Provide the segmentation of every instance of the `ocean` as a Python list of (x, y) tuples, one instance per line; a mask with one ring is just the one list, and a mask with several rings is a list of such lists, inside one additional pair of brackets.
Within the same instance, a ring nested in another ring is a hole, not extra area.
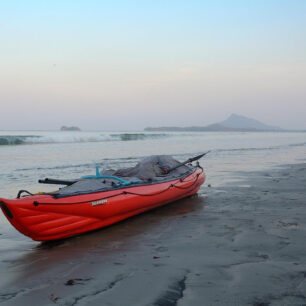
[[(158, 154), (170, 154), (181, 162), (202, 152), (211, 151), (200, 162), (204, 168), (207, 175), (206, 184), (202, 187), (204, 191), (208, 183), (212, 186), (217, 186), (239, 180), (239, 172), (261, 170), (284, 164), (297, 163), (305, 160), (306, 146), (306, 133), (284, 132), (206, 132), (184, 133), (116, 132), (75, 132), (41, 131), (0, 131), (0, 197), (15, 198), (19, 189), (25, 189), (33, 193), (44, 191), (51, 191), (55, 189), (55, 185), (48, 185), (38, 184), (38, 180), (43, 178), (74, 179), (86, 175), (94, 174), (96, 165), (102, 170), (111, 168), (115, 169), (133, 166), (143, 157)], [(3, 231), (11, 227), (1, 213), (0, 221)], [(19, 233), (15, 232), (18, 238)]]
[(48, 178), (69, 179), (78, 178), (82, 176), (94, 174), (96, 164), (102, 169), (129, 167), (135, 165), (142, 157), (158, 154), (169, 154), (182, 161), (203, 152), (210, 151), (201, 161), (201, 165), (205, 168), (207, 175), (207, 183), (216, 186), (238, 178), (239, 171), (254, 171), (289, 163), (295, 163), (305, 159), (306, 147), (306, 133), (276, 132), (207, 132), (185, 133), (114, 132), (65, 132), (43, 131), (0, 131), (0, 197), (15, 197), (19, 189), (24, 189), (34, 192), (54, 190), (55, 186), (51, 186), (38, 184), (38, 179)]

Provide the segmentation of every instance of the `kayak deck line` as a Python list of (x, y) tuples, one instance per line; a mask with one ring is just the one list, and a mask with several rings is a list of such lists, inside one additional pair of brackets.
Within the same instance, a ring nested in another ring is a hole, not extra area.
[[(199, 173), (197, 173), (196, 178), (192, 184), (186, 187), (175, 186), (179, 182), (185, 182), (184, 180), (180, 180), (177, 182), (173, 184), (171, 184), (165, 189), (153, 194), (144, 194), (127, 191), (123, 191), (119, 193), (105, 197), (92, 200), (94, 201), (98, 201), (111, 198), (122, 195), (127, 195), (146, 196), (154, 196), (159, 195), (165, 192), (171, 188), (186, 189), (188, 189), (193, 186), (197, 182), (200, 175), (203, 171), (203, 170)], [(88, 201), (75, 202), (69, 203), (61, 203), (49, 202), (49, 203), (34, 201), (33, 204), (34, 206), (43, 205), (68, 205), (81, 204), (88, 203)], [(189, 182), (191, 181), (186, 181)]]

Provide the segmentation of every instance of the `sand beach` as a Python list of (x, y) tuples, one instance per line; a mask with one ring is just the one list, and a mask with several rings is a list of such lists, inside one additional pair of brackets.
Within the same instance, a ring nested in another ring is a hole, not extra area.
[(4, 278), (1, 282), (0, 299), (2, 305), (158, 305), (304, 305), (306, 301), (306, 209), (306, 163), (279, 166), (265, 171), (232, 173), (240, 179), (219, 187), (210, 186), (209, 175), (206, 184), (197, 195), (135, 217), (105, 229), (58, 242), (35, 244), (31, 250), (1, 264)]

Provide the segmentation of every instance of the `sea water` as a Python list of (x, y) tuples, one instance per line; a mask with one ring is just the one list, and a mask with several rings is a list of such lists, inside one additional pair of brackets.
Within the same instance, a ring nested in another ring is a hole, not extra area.
[(160, 154), (169, 154), (182, 161), (206, 151), (210, 151), (200, 162), (207, 172), (207, 183), (216, 186), (234, 179), (234, 174), (240, 171), (251, 171), (264, 169), (282, 164), (301, 162), (305, 158), (306, 146), (306, 133), (280, 132), (207, 132), (189, 133), (107, 132), (65, 132), (43, 131), (0, 131), (0, 197), (14, 198), (20, 188), (33, 192), (54, 190), (55, 186), (38, 184), (38, 180), (46, 178), (67, 179), (76, 179), (82, 176), (95, 174), (95, 165), (99, 166), (101, 170), (111, 168), (115, 169), (133, 166), (142, 158), (146, 156)]
[[(0, 197), (9, 198), (15, 198), (19, 189), (24, 189), (34, 193), (44, 191), (52, 191), (60, 186), (39, 184), (37, 180), (46, 178), (65, 179), (76, 179), (86, 175), (95, 175), (95, 166), (99, 166), (101, 173), (105, 169), (115, 169), (133, 166), (145, 156), (160, 154), (168, 154), (180, 161), (184, 161), (193, 156), (209, 151), (207, 155), (199, 161), (204, 168), (207, 176), (206, 183), (201, 187), (202, 193), (208, 184), (214, 187), (239, 180), (241, 171), (253, 171), (266, 169), (284, 164), (304, 162), (306, 150), (306, 133), (282, 132), (211, 132), (183, 133), (115, 132), (75, 132), (41, 131), (0, 131)], [(12, 228), (4, 216), (0, 213), (0, 223), (2, 232)], [(13, 230), (14, 235), (18, 238), (20, 234)]]

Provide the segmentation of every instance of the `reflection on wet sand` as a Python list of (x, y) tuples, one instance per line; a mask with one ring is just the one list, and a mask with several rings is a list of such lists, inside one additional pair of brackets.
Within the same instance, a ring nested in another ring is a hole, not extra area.
[(23, 255), (7, 263), (6, 271), (14, 271), (14, 276), (11, 282), (21, 282), (40, 273), (51, 269), (55, 274), (57, 269), (66, 269), (68, 265), (87, 263), (92, 260), (96, 261), (97, 255), (99, 253), (99, 261), (102, 265), (108, 262), (114, 254), (122, 253), (126, 253), (149, 244), (152, 236), (155, 238), (167, 228), (180, 217), (202, 209), (204, 204), (203, 198), (196, 195), (191, 197), (181, 200), (175, 202), (131, 218), (106, 228), (98, 230), (75, 237), (57, 241), (40, 243), (32, 248)]

